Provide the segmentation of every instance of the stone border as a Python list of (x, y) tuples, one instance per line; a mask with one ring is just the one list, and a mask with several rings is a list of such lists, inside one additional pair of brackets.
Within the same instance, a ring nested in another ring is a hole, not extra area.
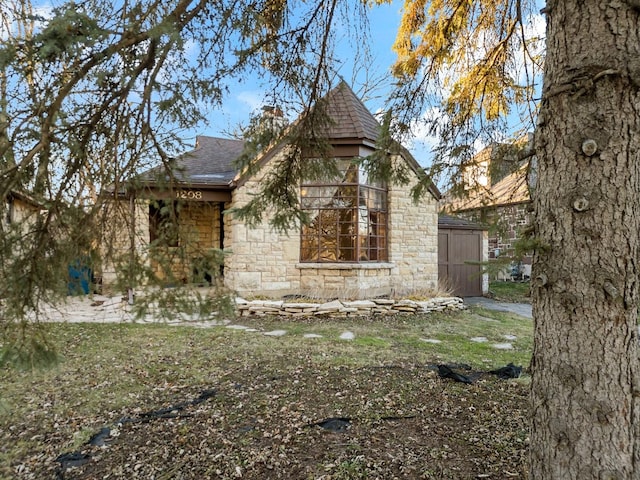
[[(250, 301), (237, 297), (235, 300), (237, 317), (263, 317), (269, 315), (293, 318), (299, 317), (324, 318), (366, 317), (376, 315), (413, 314), (463, 310), (467, 308), (462, 299), (457, 297), (436, 297), (423, 301), (415, 301), (407, 299), (395, 300), (382, 298), (369, 300), (346, 301), (335, 300), (322, 303), (298, 302), (287, 300), (256, 300)], [(203, 317), (197, 314), (189, 315), (177, 312), (171, 320), (157, 319), (152, 311), (142, 318), (134, 318), (131, 308), (126, 302), (126, 298), (121, 296), (108, 297), (100, 295), (91, 296), (69, 297), (67, 302), (56, 305), (43, 304), (41, 315), (32, 319), (37, 321), (78, 323), (93, 322), (100, 323), (127, 322), (180, 324), (204, 322), (214, 322), (211, 324), (226, 324), (215, 319), (220, 317), (219, 313), (214, 312)]]
[(323, 303), (316, 303), (264, 300), (256, 300), (248, 301), (242, 298), (236, 298), (236, 307), (240, 317), (276, 315), (277, 316), (296, 317), (310, 316), (335, 318), (376, 315), (429, 313), (449, 310), (454, 311), (462, 310), (466, 308), (461, 297), (436, 297), (424, 301), (381, 299), (348, 301), (335, 300)]

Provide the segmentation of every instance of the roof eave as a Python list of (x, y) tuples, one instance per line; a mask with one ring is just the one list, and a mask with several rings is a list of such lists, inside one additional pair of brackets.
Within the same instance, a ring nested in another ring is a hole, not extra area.
[(531, 203), (531, 198), (526, 200), (522, 200), (503, 203), (495, 203), (475, 206), (462, 208), (458, 208), (451, 210), (453, 213), (457, 213), (468, 212), (488, 208), (495, 208), (511, 206), (527, 204)]
[[(408, 149), (395, 140), (393, 144), (399, 148), (399, 154), (404, 158), (407, 163), (412, 169), (419, 177), (428, 177), (426, 173), (415, 158)], [(429, 182), (428, 190), (432, 195), (438, 201), (442, 198), (442, 194), (438, 188), (433, 181), (429, 178)]]

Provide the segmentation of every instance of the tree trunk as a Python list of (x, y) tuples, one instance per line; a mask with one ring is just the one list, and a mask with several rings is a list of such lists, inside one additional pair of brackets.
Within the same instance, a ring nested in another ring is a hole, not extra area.
[(532, 386), (531, 479), (535, 480), (640, 479), (640, 366), (638, 358), (638, 261), (640, 230), (640, 0), (548, 0), (547, 12), (547, 44), (543, 97), (536, 137), (538, 172), (534, 201), (538, 248), (534, 260), (532, 290), (535, 331)]

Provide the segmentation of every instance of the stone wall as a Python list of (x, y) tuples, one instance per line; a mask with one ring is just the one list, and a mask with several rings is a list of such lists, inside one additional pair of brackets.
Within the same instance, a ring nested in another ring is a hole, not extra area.
[[(202, 201), (186, 201), (180, 205), (178, 217), (179, 247), (165, 247), (164, 251), (169, 253), (169, 257), (171, 264), (171, 272), (174, 278), (183, 283), (203, 282), (204, 271), (198, 273), (198, 269), (211, 270), (216, 267), (209, 260), (212, 256), (212, 250), (220, 248), (220, 209), (217, 203)], [(166, 277), (159, 264), (152, 259), (151, 263), (159, 278)]]
[[(415, 204), (410, 195), (410, 185), (389, 187), (389, 261), (376, 263), (300, 263), (300, 231), (280, 233), (273, 230), (267, 219), (255, 228), (250, 228), (232, 215), (224, 217), (224, 248), (229, 254), (225, 257), (224, 274), (225, 286), (241, 295), (250, 296), (262, 295), (274, 298), (289, 294), (300, 294), (314, 297), (333, 298), (368, 298), (385, 295), (406, 295), (415, 292), (435, 291), (437, 287), (437, 201), (429, 194)], [(221, 239), (219, 204), (205, 202), (193, 202), (182, 205), (179, 215), (180, 246), (165, 248), (169, 257), (175, 251), (171, 265), (176, 278), (187, 282), (191, 281), (193, 267), (190, 263), (214, 249), (219, 248)], [(133, 221), (135, 232), (135, 252), (141, 259), (149, 261), (149, 201), (141, 199), (135, 202), (133, 215), (128, 200), (110, 202), (106, 213), (108, 229), (103, 242), (103, 264), (101, 274), (105, 285), (115, 281), (116, 264), (125, 262), (130, 251), (130, 232)], [(224, 205), (224, 209), (245, 205), (259, 188), (262, 179), (269, 169), (268, 163), (262, 171), (234, 190), (232, 202)]]
[[(515, 243), (521, 237), (523, 230), (533, 222), (533, 214), (530, 210), (530, 202), (479, 209), (455, 213), (460, 217), (478, 223), (489, 225), (488, 248), (488, 258), (490, 262), (501, 259), (511, 259), (515, 253)], [(522, 259), (522, 268), (525, 276), (530, 276), (532, 255), (525, 255)], [(506, 268), (503, 272), (497, 274), (497, 279), (510, 279), (510, 269)]]
[(363, 298), (370, 296), (388, 295), (390, 291), (391, 272), (393, 265), (389, 263), (372, 263), (350, 264), (333, 263), (329, 264), (315, 263), (299, 263), (295, 266), (300, 270), (300, 293), (311, 296), (319, 296), (325, 298)]
[[(149, 247), (149, 211), (148, 200), (135, 200), (132, 205), (128, 198), (105, 202), (101, 220), (104, 227), (102, 241), (100, 246), (102, 263), (96, 273), (104, 286), (115, 284), (117, 275), (116, 271), (123, 268), (127, 264), (131, 254), (135, 254), (137, 258), (146, 261)], [(133, 253), (131, 247), (133, 233)]]
[[(114, 284), (116, 277), (116, 269), (121, 268), (127, 263), (131, 249), (131, 228), (133, 224), (135, 251), (139, 259), (150, 264), (160, 278), (164, 276), (156, 261), (152, 260), (149, 248), (150, 237), (149, 200), (141, 199), (134, 202), (134, 212), (132, 216), (130, 200), (124, 199), (106, 203), (104, 212), (105, 232), (101, 246), (103, 263), (100, 274), (104, 285)], [(176, 279), (186, 282), (192, 281), (194, 266), (200, 258), (207, 256), (214, 249), (220, 248), (220, 208), (216, 202), (193, 202), (182, 203), (178, 216), (179, 232), (179, 247), (164, 247), (161, 256), (171, 264), (172, 273)]]
[(429, 192), (415, 204), (410, 193), (416, 179), (408, 185), (404, 186), (392, 186), (389, 190), (390, 233), (389, 257), (390, 263), (394, 266), (390, 273), (391, 294), (400, 296), (423, 291), (436, 291), (438, 283), (438, 202)]
[(197, 202), (193, 201), (188, 203), (184, 203), (180, 210), (179, 217), (180, 241), (184, 243), (190, 251), (197, 255), (199, 251), (215, 248), (220, 248), (220, 210), (217, 204), (209, 202)]
[[(335, 298), (355, 298), (359, 299), (392, 294), (402, 294), (437, 289), (437, 201), (429, 194), (415, 204), (410, 195), (411, 185), (390, 187), (389, 192), (389, 262), (373, 263), (300, 263), (300, 236), (298, 231), (291, 231), (286, 234), (275, 232), (268, 224), (268, 219), (255, 228), (250, 228), (231, 216), (226, 218), (225, 247), (230, 253), (225, 262), (225, 285), (239, 294), (247, 296), (261, 295), (276, 298), (289, 294), (301, 294), (314, 297)], [(269, 165), (233, 192), (233, 206), (241, 206), (247, 203), (269, 169)]]
[[(249, 227), (243, 222), (231, 214), (225, 216), (225, 249), (230, 254), (225, 258), (224, 279), (225, 286), (242, 295), (256, 295), (277, 296), (300, 292), (300, 272), (296, 267), (299, 257), (299, 233), (292, 231), (287, 234), (276, 232), (268, 223), (268, 218), (254, 228)], [(259, 190), (260, 182), (269, 169), (269, 165), (232, 192), (232, 206), (241, 207), (250, 201), (252, 193)]]
[(335, 300), (323, 303), (296, 302), (259, 300), (247, 301), (241, 298), (236, 298), (236, 306), (240, 316), (263, 316), (272, 315), (292, 317), (324, 317), (337, 318), (359, 316), (405, 314), (428, 313), (442, 311), (450, 311), (463, 310), (465, 306), (462, 299), (457, 297), (436, 297), (423, 301), (383, 299), (344, 301)]
[[(490, 246), (489, 245), (489, 234), (487, 230), (484, 230), (482, 237), (482, 262), (489, 262), (489, 254), (488, 254)], [(483, 295), (488, 294), (489, 290), (489, 273), (483, 273), (482, 278), (482, 291)]]

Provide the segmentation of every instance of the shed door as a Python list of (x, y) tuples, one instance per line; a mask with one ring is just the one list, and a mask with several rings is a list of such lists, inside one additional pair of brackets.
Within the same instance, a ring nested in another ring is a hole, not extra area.
[(482, 262), (482, 231), (476, 230), (440, 229), (438, 237), (438, 256), (439, 280), (443, 285), (453, 289), (453, 293), (458, 296), (482, 296), (482, 273), (480, 265), (466, 262)]

